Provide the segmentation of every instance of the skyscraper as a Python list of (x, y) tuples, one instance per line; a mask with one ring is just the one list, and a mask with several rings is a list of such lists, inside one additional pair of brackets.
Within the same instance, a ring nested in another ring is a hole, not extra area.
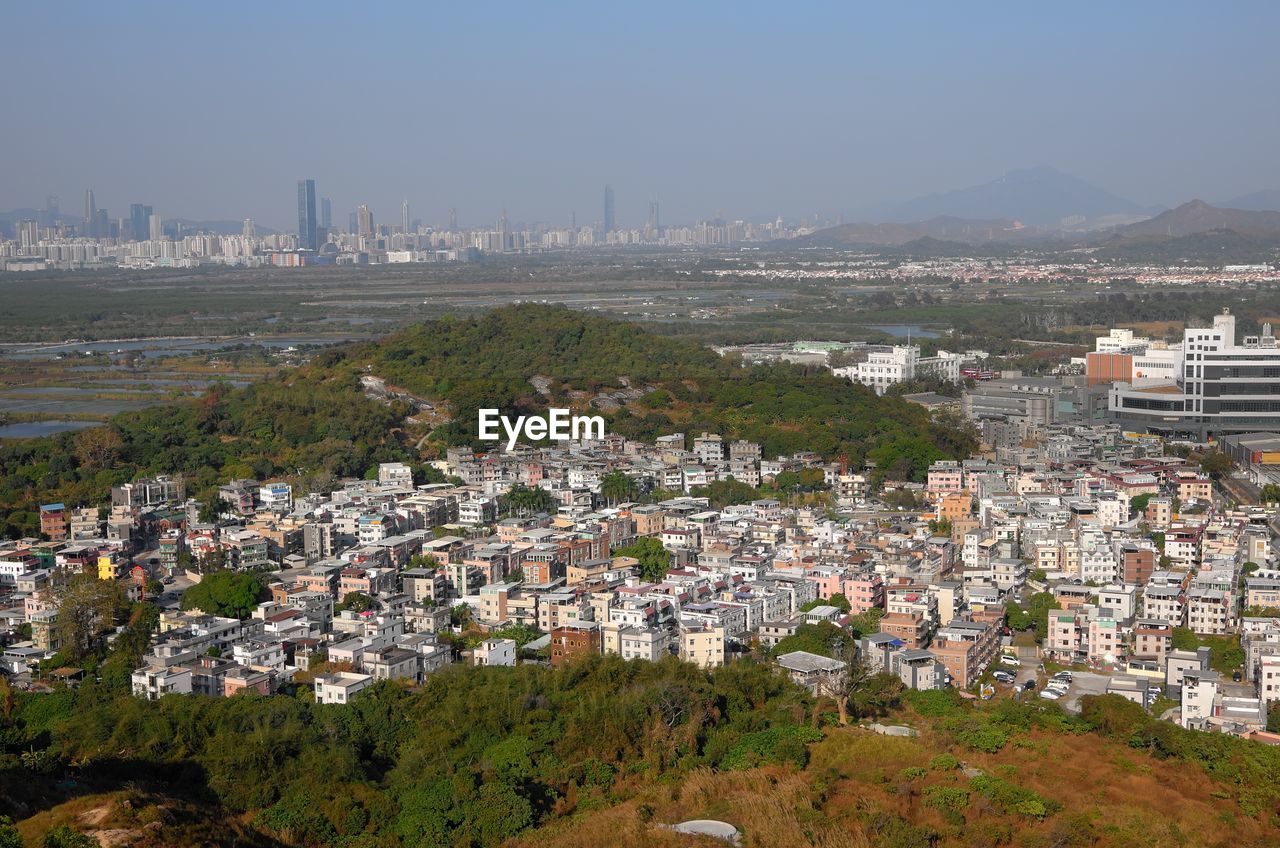
[(357, 220), (357, 233), (360, 235), (372, 235), (374, 231), (372, 214), (367, 204), (360, 204), (357, 208), (356, 216)]
[(246, 238), (252, 239), (256, 237), (256, 229), (254, 221), (252, 218), (246, 218), (243, 220), (242, 231), (242, 236)]
[(649, 211), (647, 227), (651, 232), (656, 232), (660, 227), (659, 204), (655, 199), (649, 202)]
[(134, 202), (130, 207), (131, 238), (135, 241), (144, 241), (151, 237), (160, 235), (150, 233), (150, 219), (153, 213), (152, 206)]
[(97, 212), (94, 189), (87, 189), (85, 196), (85, 206), (84, 223), (85, 233), (91, 237), (101, 237), (103, 234), (96, 232)]
[(606, 184), (604, 196), (604, 207), (603, 230), (606, 235), (615, 229), (614, 194), (612, 187)]
[(401, 211), (401, 231), (407, 234), (410, 230), (410, 209), (408, 200), (404, 199), (402, 202)]
[(329, 197), (323, 197), (321, 201), (321, 227), (326, 231), (332, 230), (332, 205)]
[(313, 179), (298, 180), (298, 248), (314, 251), (318, 250), (315, 183)]

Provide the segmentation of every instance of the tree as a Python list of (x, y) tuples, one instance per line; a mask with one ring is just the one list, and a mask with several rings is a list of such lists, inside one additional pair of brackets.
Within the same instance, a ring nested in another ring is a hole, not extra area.
[(1026, 630), (1032, 627), (1035, 622), (1031, 615), (1014, 602), (1007, 602), (1005, 606), (1007, 623), (1010, 629), (1019, 631)]
[(1280, 701), (1273, 701), (1268, 708), (1266, 730), (1271, 733), (1280, 733)]
[(867, 634), (879, 632), (880, 628), (880, 621), (885, 611), (883, 607), (872, 607), (861, 613), (850, 618), (849, 626), (856, 636), (860, 637)]
[(208, 493), (205, 498), (200, 501), (198, 517), (202, 524), (217, 524), (223, 514), (230, 506), (215, 489)]
[(110, 427), (95, 427), (80, 431), (75, 438), (75, 454), (81, 465), (92, 470), (112, 468), (121, 455), (125, 446), (120, 434)]
[(850, 669), (850, 680), (849, 707), (856, 718), (877, 717), (898, 706), (903, 688), (901, 680), (894, 675), (886, 673), (871, 674), (866, 666), (855, 662)]
[(1028, 613), (1034, 622), (1036, 638), (1040, 642), (1048, 637), (1048, 615), (1050, 611), (1058, 608), (1057, 600), (1050, 592), (1039, 592), (1032, 595), (1028, 600)]
[(1235, 462), (1229, 455), (1217, 450), (1213, 450), (1205, 454), (1201, 460), (1201, 470), (1216, 481), (1229, 474), (1235, 469)]
[(845, 659), (852, 653), (853, 641), (851, 634), (828, 621), (823, 621), (816, 624), (802, 624), (797, 627), (795, 633), (780, 640), (773, 650), (774, 657), (797, 651), (802, 651), (832, 658)]
[(760, 493), (757, 489), (730, 476), (723, 480), (717, 480), (706, 486), (695, 487), (690, 491), (693, 497), (707, 497), (711, 505), (716, 508), (747, 503), (760, 498)]
[(360, 613), (370, 610), (373, 606), (373, 600), (367, 595), (361, 592), (353, 591), (345, 594), (341, 602), (335, 610), (336, 612), (349, 611)]
[(650, 582), (657, 582), (662, 580), (671, 564), (671, 555), (656, 537), (642, 537), (631, 545), (619, 549), (614, 552), (615, 556), (622, 556), (637, 559), (641, 579)]
[(90, 575), (80, 575), (73, 578), (59, 589), (55, 596), (58, 612), (55, 620), (54, 631), (63, 651), (68, 652), (74, 659), (80, 659), (90, 652), (101, 635), (112, 629), (128, 607), (124, 587), (115, 580), (100, 580)]
[(21, 836), (19, 832), (9, 817), (5, 816), (0, 816), (0, 848), (23, 848)]
[(520, 483), (516, 483), (502, 499), (506, 511), (521, 516), (554, 512), (556, 508), (555, 498), (548, 492), (540, 487), (530, 488)]
[(248, 617), (256, 607), (263, 592), (263, 585), (256, 575), (244, 572), (219, 571), (204, 576), (201, 581), (188, 589), (182, 595), (180, 605), (183, 610), (199, 609), (209, 614), (244, 619)]
[(1150, 499), (1152, 496), (1149, 492), (1135, 496), (1130, 499), (1130, 514), (1144, 514)]
[(621, 471), (613, 471), (601, 477), (601, 494), (611, 506), (621, 503), (634, 500), (637, 494), (637, 488), (634, 480)]
[(1268, 483), (1262, 487), (1260, 497), (1262, 502), (1272, 504), (1280, 502), (1280, 485), (1273, 483)]

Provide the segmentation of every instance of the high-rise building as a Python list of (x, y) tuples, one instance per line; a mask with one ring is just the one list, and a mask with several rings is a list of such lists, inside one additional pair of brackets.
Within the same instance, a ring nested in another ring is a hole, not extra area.
[(323, 197), (321, 201), (321, 226), (324, 230), (328, 231), (332, 230), (332, 206), (330, 197)]
[(360, 204), (357, 208), (356, 216), (357, 222), (356, 232), (360, 235), (372, 235), (374, 232), (374, 226), (371, 212), (367, 204)]
[(450, 212), (450, 217), (449, 228), (450, 232), (457, 231), (457, 212), (456, 207), (451, 207)]
[(148, 223), (147, 228), (149, 239), (158, 239), (162, 238), (164, 234), (161, 215), (148, 213)]
[(98, 208), (96, 211), (95, 220), (91, 227), (93, 230), (93, 237), (100, 238), (108, 238), (113, 237), (112, 227), (109, 220), (107, 208)]
[(649, 210), (647, 226), (648, 230), (655, 232), (660, 228), (659, 205), (656, 200), (651, 200), (649, 204)]
[(315, 183), (313, 179), (298, 180), (298, 248), (316, 251), (318, 247)]
[(242, 234), (245, 238), (251, 239), (256, 237), (256, 229), (254, 221), (251, 217), (243, 219)]
[(151, 237), (150, 230), (150, 219), (153, 213), (152, 206), (134, 202), (130, 207), (131, 238), (135, 241), (144, 241)]
[(59, 204), (59, 197), (50, 194), (46, 199), (45, 209), (43, 215), (43, 224), (47, 227), (53, 227), (60, 217)]
[(85, 233), (91, 237), (102, 237), (103, 234), (96, 232), (97, 212), (94, 190), (91, 188), (86, 190), (85, 199), (85, 206), (84, 223)]
[(401, 211), (401, 231), (407, 234), (410, 230), (410, 209), (408, 200), (404, 199), (402, 202)]
[(615, 208), (614, 193), (611, 185), (606, 185), (604, 196), (604, 207), (603, 230), (606, 235), (615, 229)]
[(39, 241), (39, 224), (37, 220), (31, 219), (23, 219), (19, 225), (19, 240), (21, 249), (25, 252), (34, 253), (34, 249)]

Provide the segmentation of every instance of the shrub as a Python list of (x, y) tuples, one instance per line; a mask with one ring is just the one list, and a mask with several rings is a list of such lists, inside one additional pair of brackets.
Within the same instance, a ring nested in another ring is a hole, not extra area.
[(1048, 799), (1029, 789), (1000, 778), (983, 775), (974, 778), (971, 782), (971, 787), (1006, 813), (1015, 813), (1029, 818), (1042, 819), (1061, 809), (1061, 805), (1055, 801)]
[(790, 762), (802, 768), (807, 762), (809, 755), (804, 745), (821, 740), (822, 734), (818, 729), (805, 725), (780, 725), (764, 730), (745, 734), (727, 752), (720, 764), (721, 768), (728, 770), (748, 769), (766, 764)]
[(961, 766), (959, 760), (953, 755), (949, 753), (942, 753), (932, 758), (929, 763), (929, 768), (936, 771), (945, 771), (958, 769)]

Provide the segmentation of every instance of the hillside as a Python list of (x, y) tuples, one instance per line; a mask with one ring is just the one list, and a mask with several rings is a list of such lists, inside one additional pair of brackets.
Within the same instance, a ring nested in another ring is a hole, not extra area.
[[(759, 441), (767, 457), (804, 450), (848, 458), (856, 468), (873, 461), (886, 472), (919, 480), (934, 459), (966, 457), (975, 445), (967, 429), (932, 419), (920, 406), (884, 397), (826, 373), (785, 364), (744, 367), (698, 344), (663, 337), (637, 325), (549, 306), (519, 305), (464, 319), (446, 318), (408, 328), (381, 341), (326, 350), (309, 365), (240, 389), (218, 387), (191, 402), (117, 415), (106, 427), (0, 445), (0, 508), (7, 536), (27, 535), (38, 530), (37, 504), (55, 501), (77, 506), (104, 501), (111, 487), (144, 472), (183, 475), (193, 496), (231, 478), (288, 478), (311, 490), (342, 476), (361, 476), (377, 462), (429, 460), (448, 445), (477, 444), (477, 408), (498, 407), (509, 413), (538, 414), (552, 405), (597, 412), (607, 419), (607, 432), (644, 440), (675, 431), (695, 435), (703, 430)], [(440, 425), (407, 422), (413, 409), (407, 402), (382, 403), (364, 396), (359, 379), (370, 374), (440, 405)]]
[(1126, 237), (1151, 236), (1176, 238), (1204, 232), (1226, 230), (1248, 235), (1280, 235), (1280, 212), (1224, 208), (1216, 207), (1200, 200), (1193, 200), (1147, 220), (1122, 227), (1117, 232)]
[[(744, 661), (707, 672), (669, 658), (658, 664), (591, 656), (560, 669), (448, 667), (414, 690), (383, 682), (346, 705), (316, 706), (306, 694), (214, 699), (180, 695), (150, 703), (90, 682), (77, 692), (15, 696), (0, 720), (0, 815), (11, 815), (31, 845), (52, 826), (108, 834), (121, 845), (223, 844), (309, 846), (619, 846), (708, 844), (672, 834), (659, 826), (696, 817), (727, 820), (743, 832), (746, 847), (971, 846), (1129, 846), (1137, 844), (1256, 848), (1276, 844), (1280, 750), (1226, 736), (1185, 731), (1113, 696), (1086, 698), (1079, 718), (1041, 700), (962, 701), (954, 692), (902, 693), (890, 678), (872, 678), (854, 692), (850, 707), (865, 726), (840, 726), (834, 706), (816, 701), (765, 665)], [(914, 728), (915, 738), (883, 737), (865, 727), (873, 719)]]

